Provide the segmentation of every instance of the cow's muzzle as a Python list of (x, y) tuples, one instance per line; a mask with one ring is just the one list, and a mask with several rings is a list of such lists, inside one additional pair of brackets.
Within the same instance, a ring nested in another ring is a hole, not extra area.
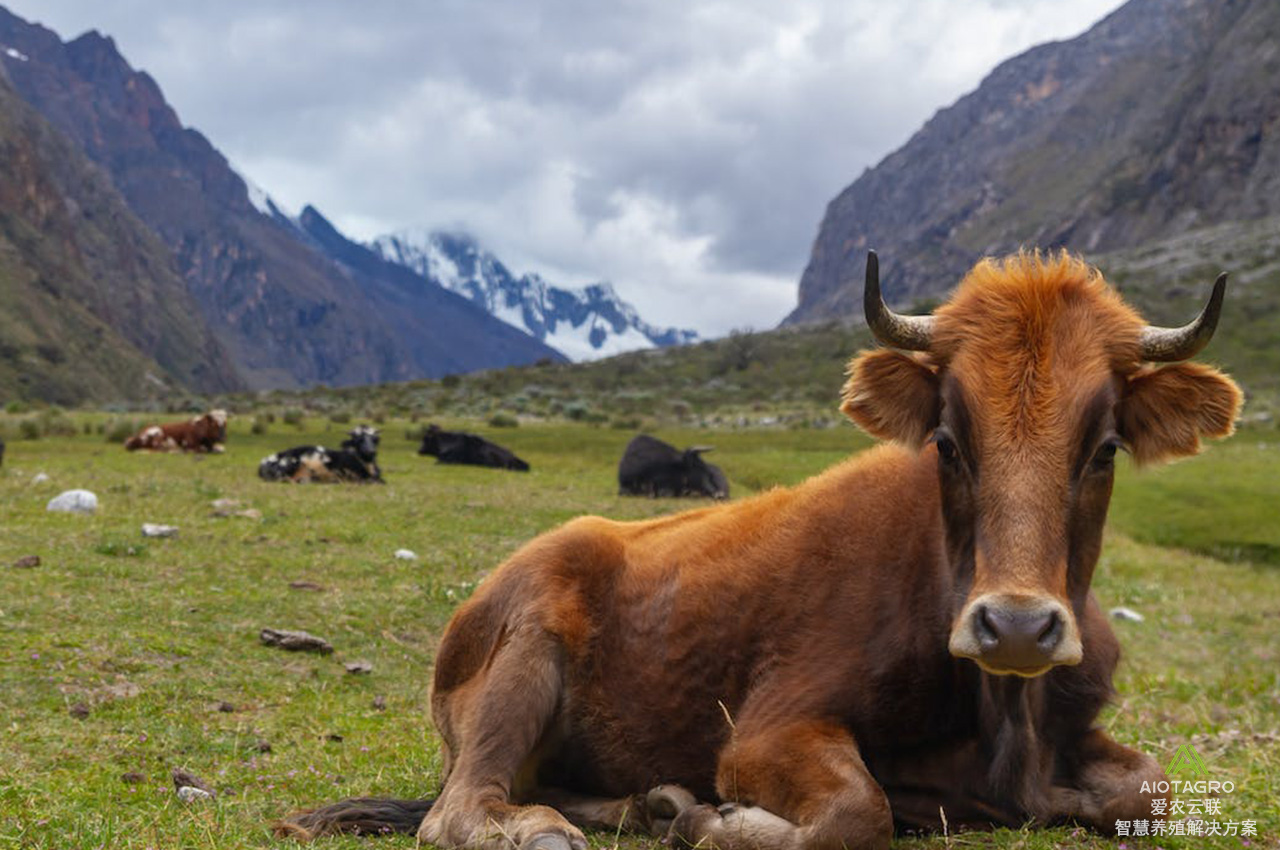
[(1078, 627), (1070, 610), (1054, 598), (996, 594), (985, 594), (966, 605), (952, 630), (949, 645), (951, 655), (973, 659), (988, 673), (1033, 677), (1043, 674), (1054, 666), (1079, 664), (1083, 656)]

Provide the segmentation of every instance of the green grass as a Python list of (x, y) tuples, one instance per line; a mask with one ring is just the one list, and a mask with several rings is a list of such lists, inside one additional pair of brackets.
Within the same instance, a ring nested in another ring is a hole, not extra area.
[[(0, 476), (0, 848), (292, 846), (272, 839), (265, 825), (291, 808), (355, 794), (427, 795), (437, 787), (440, 760), (425, 704), (435, 643), (450, 613), (491, 567), (532, 536), (582, 512), (637, 519), (676, 510), (685, 503), (616, 497), (615, 460), (632, 432), (577, 424), (528, 424), (499, 430), (461, 422), (508, 445), (534, 466), (528, 475), (438, 465), (415, 455), (402, 420), (386, 425), (381, 456), (387, 487), (284, 486), (259, 482), (255, 463), (272, 450), (304, 442), (338, 443), (345, 427), (312, 416), (301, 429), (276, 423), (266, 435), (250, 435), (248, 417), (235, 421), (226, 456), (133, 456), (97, 435), (11, 441)], [(1274, 513), (1280, 446), (1250, 431), (1194, 461), (1138, 474), (1122, 468), (1116, 491), (1115, 523), (1095, 586), (1103, 604), (1133, 606), (1147, 617), (1143, 624), (1116, 623), (1127, 657), (1117, 681), (1122, 697), (1104, 719), (1113, 734), (1166, 762), (1181, 742), (1193, 740), (1216, 778), (1231, 778), (1238, 788), (1222, 805), (1226, 817), (1258, 819), (1262, 846), (1280, 837), (1280, 570), (1267, 553), (1278, 543)], [(796, 483), (870, 442), (849, 427), (813, 430), (662, 430), (657, 434), (680, 445), (712, 443), (737, 497), (777, 484)], [(945, 843), (1009, 848), (1110, 847), (1114, 842), (1066, 829), (961, 834)], [(294, 655), (260, 645), (261, 627), (305, 629), (334, 643), (333, 656)], [(70, 486), (96, 491), (102, 509), (93, 517), (48, 514), (45, 501)], [(174, 767), (192, 771), (221, 791), (214, 803), (184, 804), (175, 798), (169, 776)], [(262, 513), (261, 519), (212, 516), (211, 501), (232, 498)], [(412, 838), (325, 841), (329, 847), (412, 847)], [(143, 540), (143, 521), (179, 525), (174, 539)], [(1162, 847), (1240, 847), (1238, 840), (1170, 839)], [(369, 676), (349, 676), (341, 665), (357, 659), (373, 663)], [(34, 570), (8, 566), (29, 553), (43, 560)], [(320, 584), (323, 591), (290, 589), (297, 579)], [(398, 548), (415, 550), (418, 561), (394, 560)], [(933, 838), (902, 841), (900, 847), (943, 844)], [(623, 837), (623, 846), (652, 848), (655, 843)], [(44, 486), (29, 483), (40, 470), (52, 477)], [(592, 840), (609, 848), (615, 836), (603, 833)]]

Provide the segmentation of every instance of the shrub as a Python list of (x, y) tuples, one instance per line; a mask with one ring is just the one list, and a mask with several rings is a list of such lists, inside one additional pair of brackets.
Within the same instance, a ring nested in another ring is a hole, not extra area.
[(348, 411), (343, 410), (340, 410), (329, 413), (328, 420), (336, 424), (346, 424), (350, 422), (352, 417)]
[(41, 434), (39, 423), (33, 419), (24, 419), (19, 422), (19, 435), (22, 440), (35, 440), (40, 438)]
[(282, 415), (283, 422), (298, 428), (302, 428), (304, 417), (304, 412), (299, 408), (287, 408)]
[(269, 425), (268, 420), (263, 416), (259, 415), (254, 418), (250, 428), (250, 432), (255, 435), (262, 435), (267, 433)]
[(638, 417), (621, 417), (613, 419), (609, 427), (619, 430), (641, 430), (641, 419)]
[(518, 427), (519, 423), (518, 419), (510, 414), (503, 412), (498, 412), (491, 417), (488, 421), (490, 426), (497, 428), (511, 428)]
[(136, 420), (123, 418), (112, 418), (105, 426), (105, 441), (113, 443), (121, 443), (138, 431), (141, 426)]
[(80, 432), (74, 422), (58, 408), (51, 408), (39, 414), (39, 430), (41, 435), (65, 437), (75, 436)]

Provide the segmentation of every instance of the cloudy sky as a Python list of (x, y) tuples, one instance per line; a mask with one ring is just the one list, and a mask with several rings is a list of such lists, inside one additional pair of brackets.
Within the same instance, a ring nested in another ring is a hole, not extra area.
[(252, 0), (0, 0), (17, 14), (52, 27), (66, 40), (92, 28), (113, 36), (128, 61), (154, 75), (184, 123), (202, 130), (238, 169), (293, 212), (310, 202), (359, 240), (411, 228), (446, 228), (470, 231), (517, 272), (537, 271), (570, 286), (607, 278), (652, 322), (696, 328), (705, 334), (774, 326), (794, 305), (798, 281), (827, 202), (865, 169), (899, 146), (935, 111), (973, 88), (995, 64), (1037, 43), (1076, 36), (1117, 6), (1121, 0), (788, 0), (617, 0), (448, 0), (379, 2)]

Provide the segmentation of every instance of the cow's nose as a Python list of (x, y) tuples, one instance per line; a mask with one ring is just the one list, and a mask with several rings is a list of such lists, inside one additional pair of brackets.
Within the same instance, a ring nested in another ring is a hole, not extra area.
[(999, 670), (1013, 672), (1039, 671), (1058, 662), (1056, 651), (1062, 642), (1065, 629), (1062, 613), (1056, 602), (1026, 607), (983, 604), (976, 606), (971, 615), (971, 626), (980, 650), (980, 658), (986, 666)]

